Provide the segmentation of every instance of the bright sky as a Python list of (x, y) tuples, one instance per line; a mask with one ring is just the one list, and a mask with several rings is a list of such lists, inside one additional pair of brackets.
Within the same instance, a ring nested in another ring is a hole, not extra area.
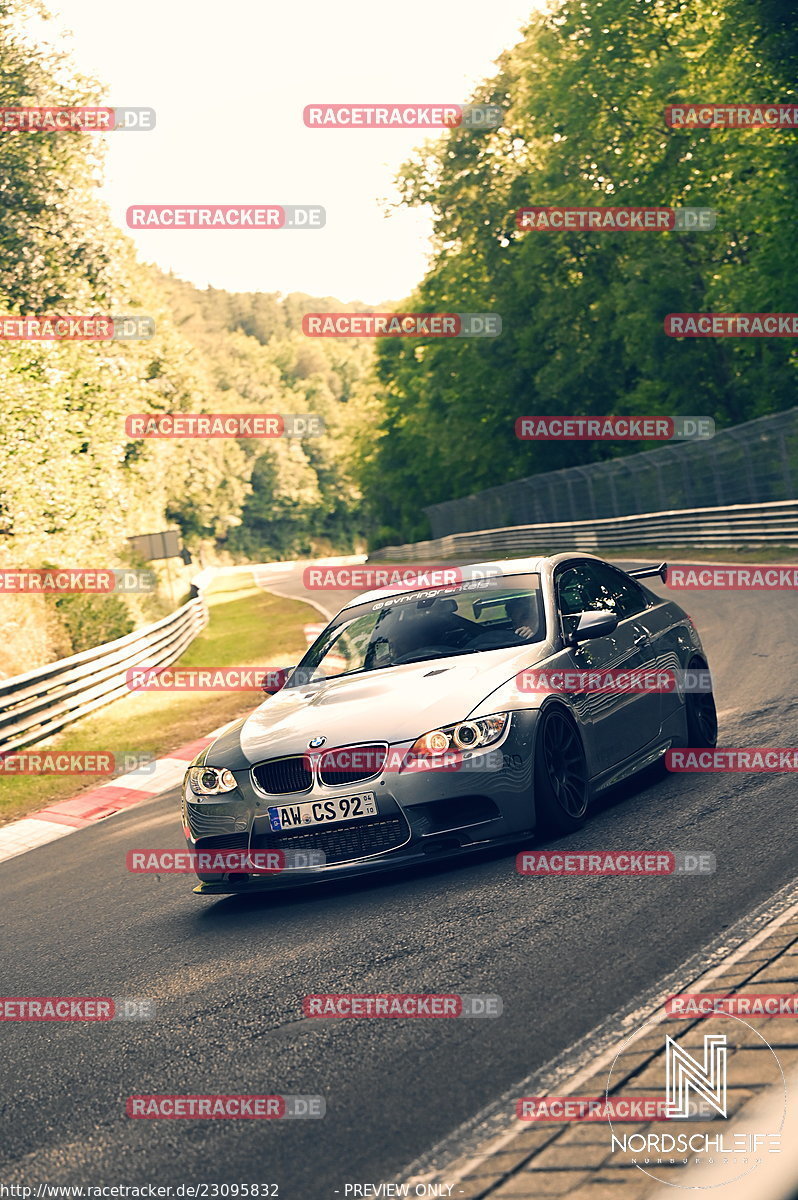
[(72, 50), (79, 68), (107, 83), (107, 104), (154, 107), (158, 126), (151, 132), (106, 134), (109, 147), (105, 197), (122, 229), (129, 204), (322, 204), (327, 210), (327, 228), (308, 231), (192, 229), (132, 231), (141, 257), (196, 283), (234, 290), (298, 291), (372, 303), (403, 298), (426, 271), (430, 217), (426, 212), (401, 210), (386, 217), (384, 201), (397, 198), (393, 181), (398, 167), (425, 135), (416, 130), (307, 130), (301, 116), (306, 103), (454, 103), (466, 101), (477, 83), (492, 74), (494, 59), (513, 42), (538, 0), (404, 0), (396, 5), (364, 0), (289, 0), (278, 4), (273, 0), (138, 0), (133, 4), (104, 4), (94, 0), (48, 0), (58, 27), (72, 30)]

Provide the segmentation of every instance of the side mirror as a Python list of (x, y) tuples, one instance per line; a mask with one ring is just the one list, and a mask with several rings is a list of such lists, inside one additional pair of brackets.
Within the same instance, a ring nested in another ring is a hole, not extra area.
[(284, 687), (289, 677), (295, 668), (291, 666), (282, 668), (270, 670), (265, 673), (261, 682), (261, 690), (268, 695), (272, 695), (277, 693)]
[(579, 621), (569, 640), (571, 645), (576, 645), (580, 642), (599, 638), (612, 634), (618, 626), (618, 616), (608, 610), (595, 610), (597, 611), (583, 612), (580, 616)]

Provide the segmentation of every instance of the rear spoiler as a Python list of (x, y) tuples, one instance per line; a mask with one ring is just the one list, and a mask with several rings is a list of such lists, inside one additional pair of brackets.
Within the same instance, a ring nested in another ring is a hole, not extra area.
[(663, 562), (658, 567), (649, 567), (634, 569), (627, 572), (628, 575), (637, 579), (659, 576), (664, 584), (667, 582), (667, 572), (668, 568), (667, 563)]

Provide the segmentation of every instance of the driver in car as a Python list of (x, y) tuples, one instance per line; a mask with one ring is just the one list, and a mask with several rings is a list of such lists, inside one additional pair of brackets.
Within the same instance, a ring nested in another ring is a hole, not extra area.
[(531, 640), (536, 636), (537, 622), (534, 609), (532, 596), (519, 596), (506, 601), (505, 609), (517, 635), (525, 640)]

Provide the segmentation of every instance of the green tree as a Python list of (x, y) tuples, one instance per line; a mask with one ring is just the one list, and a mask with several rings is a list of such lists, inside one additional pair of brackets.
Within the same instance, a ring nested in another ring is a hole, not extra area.
[[(528, 475), (649, 447), (585, 442), (530, 444), (514, 438), (514, 419), (523, 414), (704, 413), (728, 425), (794, 404), (796, 354), (789, 341), (673, 340), (664, 335), (663, 318), (670, 311), (796, 311), (798, 307), (798, 250), (790, 219), (797, 180), (795, 134), (774, 130), (668, 130), (663, 107), (681, 100), (795, 100), (798, 37), (775, 3), (737, 0), (567, 0), (550, 13), (534, 15), (519, 44), (502, 55), (498, 72), (473, 98), (503, 107), (503, 125), (490, 133), (458, 128), (420, 150), (404, 168), (399, 181), (404, 204), (430, 207), (434, 219), (433, 265), (405, 307), (436, 311), (495, 311), (503, 318), (503, 333), (494, 340), (386, 340), (378, 346), (378, 369), (383, 413), (377, 436), (361, 453), (360, 478), (381, 537), (416, 536), (425, 529), (422, 506)], [(718, 210), (714, 233), (521, 233), (514, 222), (517, 209), (530, 205), (700, 205)]]

